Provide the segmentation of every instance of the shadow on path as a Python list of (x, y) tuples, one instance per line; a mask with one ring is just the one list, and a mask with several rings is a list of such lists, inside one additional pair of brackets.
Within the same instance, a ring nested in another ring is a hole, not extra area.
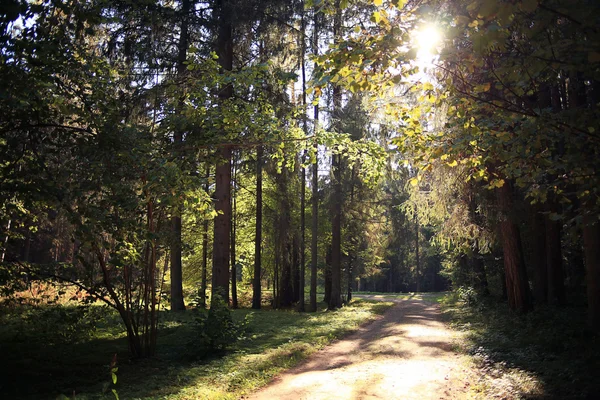
[[(461, 381), (462, 369), (460, 358), (453, 350), (452, 342), (455, 334), (443, 324), (438, 305), (418, 299), (384, 299), (398, 303), (375, 322), (363, 327), (350, 336), (331, 345), (317, 353), (302, 364), (283, 374), (270, 385), (249, 398), (251, 399), (449, 399), (460, 398), (466, 385)], [(364, 295), (359, 298), (378, 299), (374, 296)]]

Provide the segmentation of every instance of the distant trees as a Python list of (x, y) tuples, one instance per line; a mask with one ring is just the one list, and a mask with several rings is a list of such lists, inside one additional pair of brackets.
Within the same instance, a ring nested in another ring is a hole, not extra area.
[[(396, 132), (392, 142), (418, 175), (411, 179), (412, 187), (422, 190), (440, 170), (456, 168), (455, 179), (477, 182), (476, 190), (483, 203), (469, 208), (472, 222), (493, 234), (489, 252), (499, 254), (495, 242), (502, 250), (504, 264), (503, 281), (511, 308), (527, 312), (531, 307), (525, 250), (522, 243), (522, 231), (544, 236), (534, 247), (542, 252), (542, 260), (533, 271), (538, 302), (565, 303), (565, 267), (560, 247), (565, 246), (564, 231), (586, 233), (598, 224), (597, 157), (598, 110), (596, 77), (599, 62), (598, 35), (593, 14), (597, 7), (586, 1), (570, 3), (567, 10), (559, 0), (548, 5), (529, 0), (509, 4), (484, 1), (467, 3), (439, 1), (440, 14), (430, 15), (428, 6), (410, 2), (394, 3), (390, 6), (379, 3), (368, 26), (362, 26), (322, 58), (321, 81), (331, 80), (353, 91), (370, 91), (374, 98), (386, 98), (383, 108), (389, 129)], [(462, 234), (460, 229), (433, 236), (465, 255), (470, 274), (481, 276), (479, 237), (472, 235), (471, 244), (461, 250)], [(423, 57), (414, 40), (412, 46), (400, 46), (399, 42), (410, 43), (410, 34), (433, 24), (444, 39), (431, 47), (444, 46), (442, 54)], [(531, 230), (522, 210), (529, 203), (545, 205), (528, 209), (540, 215), (542, 221), (535, 222), (535, 230)], [(595, 264), (593, 252), (588, 251), (586, 280), (589, 286), (595, 287)], [(588, 291), (589, 317), (594, 320), (596, 298)], [(430, 208), (438, 200), (431, 197), (439, 190), (434, 186), (424, 198)], [(407, 96), (396, 96), (399, 90), (416, 97), (418, 102), (407, 100)], [(411, 75), (417, 68), (425, 72), (418, 81)], [(491, 189), (496, 193), (495, 200), (483, 194)], [(581, 235), (578, 244), (588, 247)], [(431, 214), (421, 207), (420, 215)], [(447, 225), (447, 216), (438, 222)]]

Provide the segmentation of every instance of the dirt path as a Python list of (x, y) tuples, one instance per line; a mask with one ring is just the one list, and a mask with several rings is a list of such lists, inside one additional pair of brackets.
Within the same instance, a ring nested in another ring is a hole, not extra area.
[(267, 387), (248, 398), (253, 400), (287, 399), (291, 400), (308, 399), (451, 399), (467, 397), (469, 372), (460, 355), (453, 351), (452, 343), (456, 334), (441, 322), (441, 315), (438, 306), (422, 300), (397, 300), (397, 305), (392, 308), (380, 319), (362, 328), (350, 336), (323, 349), (295, 368), (281, 375)]

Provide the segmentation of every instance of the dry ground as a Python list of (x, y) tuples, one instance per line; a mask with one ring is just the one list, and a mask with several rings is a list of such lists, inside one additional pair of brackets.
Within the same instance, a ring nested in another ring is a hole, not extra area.
[(316, 400), (321, 399), (457, 399), (469, 397), (469, 378), (472, 374), (462, 356), (453, 350), (453, 342), (458, 334), (450, 329), (442, 322), (439, 306), (420, 299), (396, 300), (397, 304), (378, 320), (362, 328), (354, 334), (323, 349), (300, 365), (279, 376), (270, 385), (248, 398), (252, 400), (281, 399), (297, 400), (304, 399)]

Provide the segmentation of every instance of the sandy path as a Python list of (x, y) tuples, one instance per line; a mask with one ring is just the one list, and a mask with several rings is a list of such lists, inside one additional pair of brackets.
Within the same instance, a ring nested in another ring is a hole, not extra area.
[(452, 342), (456, 334), (441, 322), (439, 306), (420, 300), (398, 300), (396, 305), (381, 318), (342, 340), (338, 341), (315, 354), (303, 363), (281, 375), (265, 388), (248, 398), (253, 400), (272, 399), (287, 399), (291, 400), (308, 399), (447, 399), (465, 398), (468, 386), (467, 379), (468, 372), (460, 356), (452, 350)]

